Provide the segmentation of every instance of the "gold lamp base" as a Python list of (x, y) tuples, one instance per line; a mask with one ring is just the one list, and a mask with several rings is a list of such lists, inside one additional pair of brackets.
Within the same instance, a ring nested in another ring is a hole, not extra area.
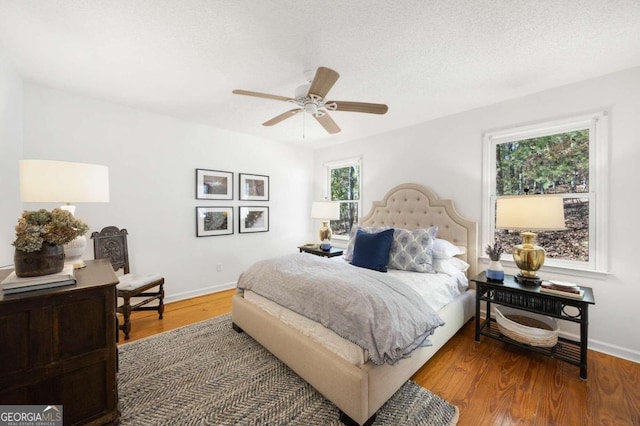
[(513, 257), (516, 264), (521, 271), (515, 278), (516, 281), (524, 285), (536, 286), (540, 284), (542, 280), (537, 276), (537, 272), (544, 263), (545, 255), (545, 249), (534, 244), (535, 240), (536, 234), (531, 232), (522, 232), (521, 235), (523, 240), (522, 244), (513, 247)]
[(323, 250), (330, 250), (331, 246), (330, 242), (332, 235), (332, 230), (328, 225), (330, 221), (322, 221), (322, 226), (319, 231), (319, 235), (321, 242), (320, 248)]

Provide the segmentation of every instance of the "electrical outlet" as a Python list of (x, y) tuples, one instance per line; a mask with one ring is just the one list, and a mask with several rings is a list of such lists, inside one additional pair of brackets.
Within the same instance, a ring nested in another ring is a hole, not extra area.
[(222, 270), (222, 264), (216, 264), (216, 272), (221, 272)]

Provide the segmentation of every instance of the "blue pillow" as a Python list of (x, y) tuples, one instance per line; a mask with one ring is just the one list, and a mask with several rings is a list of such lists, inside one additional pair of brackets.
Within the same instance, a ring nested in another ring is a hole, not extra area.
[(370, 233), (360, 230), (357, 231), (354, 247), (353, 257), (351, 263), (355, 266), (366, 268), (382, 272), (387, 272), (387, 265), (389, 257), (389, 252), (393, 241), (394, 229), (389, 229), (384, 231), (376, 233)]

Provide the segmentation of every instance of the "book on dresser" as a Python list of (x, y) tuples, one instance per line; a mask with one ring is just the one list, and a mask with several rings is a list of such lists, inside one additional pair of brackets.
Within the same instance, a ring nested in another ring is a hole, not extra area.
[(6, 295), (44, 289), (66, 286), (72, 285), (76, 283), (73, 265), (67, 265), (61, 272), (53, 274), (31, 277), (18, 277), (14, 271), (10, 274), (0, 283), (3, 293)]
[(575, 284), (557, 281), (543, 281), (540, 286), (540, 291), (544, 293), (554, 294), (579, 299), (583, 298), (584, 292), (579, 286)]

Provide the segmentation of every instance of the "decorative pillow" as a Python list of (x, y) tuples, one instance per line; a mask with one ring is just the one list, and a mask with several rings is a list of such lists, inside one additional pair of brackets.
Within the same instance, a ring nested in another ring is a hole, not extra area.
[(433, 265), (435, 271), (439, 273), (443, 273), (451, 276), (455, 276), (460, 272), (465, 273), (470, 265), (461, 259), (454, 257), (448, 258), (434, 258)]
[(393, 242), (390, 250), (388, 267), (394, 269), (417, 272), (427, 273), (433, 273), (432, 247), (434, 242), (437, 231), (437, 227), (426, 229), (409, 230), (398, 228), (395, 229)]
[(440, 239), (436, 238), (432, 248), (434, 258), (448, 258), (459, 255), (464, 254), (466, 251), (465, 247), (457, 246), (444, 239)]
[(346, 249), (343, 255), (343, 259), (347, 261), (352, 261), (356, 234), (358, 230), (362, 230), (367, 233), (374, 233), (389, 229), (391, 229), (387, 226), (373, 227), (365, 227), (361, 225), (354, 224), (351, 229), (350, 233), (350, 238)]
[(389, 252), (393, 239), (394, 229), (389, 229), (384, 231), (376, 233), (368, 233), (362, 230), (357, 231), (354, 245), (352, 265), (383, 272), (387, 272), (387, 265), (389, 257)]

